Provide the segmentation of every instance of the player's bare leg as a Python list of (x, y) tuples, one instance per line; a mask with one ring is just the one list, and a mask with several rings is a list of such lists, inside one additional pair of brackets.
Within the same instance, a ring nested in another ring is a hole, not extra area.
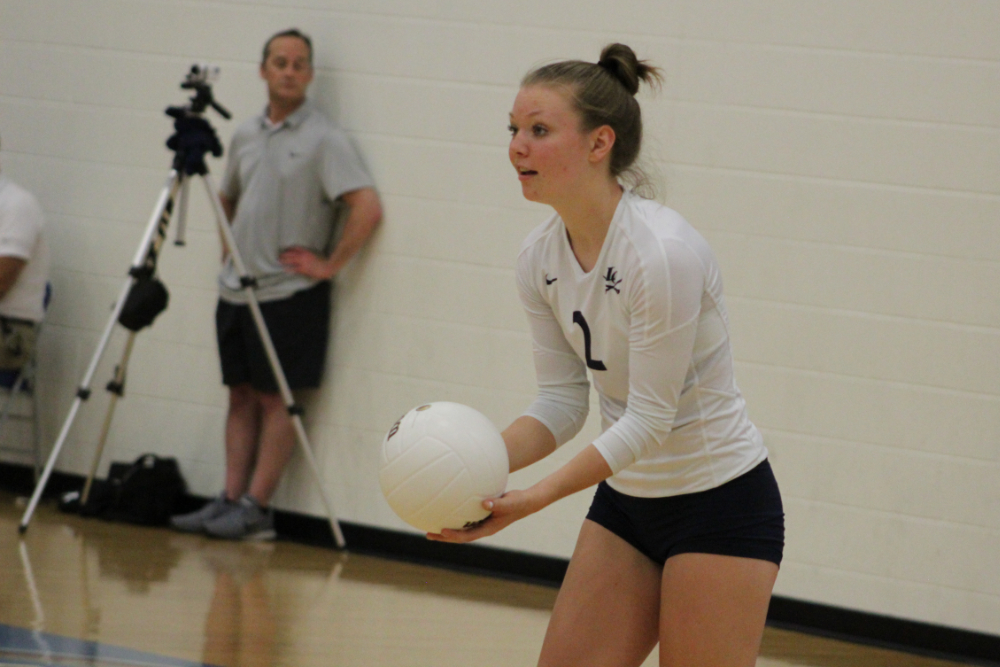
[(685, 553), (669, 558), (664, 567), (662, 579), (660, 621), (660, 667), (754, 667), (757, 658), (772, 590), (778, 571), (777, 565), (761, 560), (709, 554)]
[(605, 667), (609, 665), (624, 667), (641, 665), (656, 644), (660, 601), (661, 568), (622, 539), (596, 523), (585, 520), (552, 614), (538, 663), (540, 667)]

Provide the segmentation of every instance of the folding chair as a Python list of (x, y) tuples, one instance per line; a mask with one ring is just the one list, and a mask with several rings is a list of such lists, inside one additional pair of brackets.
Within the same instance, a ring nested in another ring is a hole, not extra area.
[[(8, 371), (0, 370), (0, 402), (0, 452), (13, 452), (30, 455), (36, 482), (41, 472), (41, 437), (40, 414), (36, 384), (38, 341), (42, 326), (41, 320), (35, 325), (36, 345), (25, 365), (18, 371)], [(11, 442), (2, 434), (9, 421), (29, 422), (32, 433), (30, 450)], [(44, 310), (47, 311), (52, 292), (52, 285), (48, 282), (44, 299)]]

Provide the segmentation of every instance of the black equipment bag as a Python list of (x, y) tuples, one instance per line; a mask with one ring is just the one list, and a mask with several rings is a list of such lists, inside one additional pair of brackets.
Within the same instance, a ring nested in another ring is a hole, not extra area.
[(131, 464), (119, 464), (115, 474), (109, 471), (109, 480), (112, 502), (102, 516), (107, 519), (145, 525), (166, 525), (177, 503), (186, 492), (186, 484), (182, 476), (176, 459), (159, 457), (153, 454), (143, 454)]
[(136, 332), (152, 324), (156, 317), (168, 307), (169, 294), (164, 284), (155, 278), (143, 276), (137, 279), (130, 289), (117, 321), (129, 330)]
[(159, 457), (153, 454), (144, 454), (131, 463), (113, 462), (110, 467), (107, 480), (94, 480), (86, 505), (79, 505), (80, 493), (76, 492), (65, 494), (60, 502), (60, 509), (69, 512), (78, 512), (84, 516), (94, 516), (109, 520), (152, 526), (166, 525), (187, 491), (186, 483), (182, 476), (176, 459)]

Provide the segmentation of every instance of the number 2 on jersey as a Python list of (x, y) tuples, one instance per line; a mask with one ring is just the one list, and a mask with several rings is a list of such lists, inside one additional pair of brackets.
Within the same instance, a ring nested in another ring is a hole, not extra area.
[(574, 311), (573, 316), (573, 322), (581, 327), (584, 337), (586, 364), (590, 369), (595, 370), (606, 371), (607, 369), (605, 365), (602, 361), (593, 359), (591, 352), (591, 333), (588, 325), (581, 311)]

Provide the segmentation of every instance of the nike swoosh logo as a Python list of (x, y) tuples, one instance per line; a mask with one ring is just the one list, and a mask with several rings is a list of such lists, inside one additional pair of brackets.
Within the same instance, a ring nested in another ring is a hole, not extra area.
[(545, 281), (547, 285), (550, 285), (555, 282), (558, 278), (551, 278), (551, 279), (546, 276)]

